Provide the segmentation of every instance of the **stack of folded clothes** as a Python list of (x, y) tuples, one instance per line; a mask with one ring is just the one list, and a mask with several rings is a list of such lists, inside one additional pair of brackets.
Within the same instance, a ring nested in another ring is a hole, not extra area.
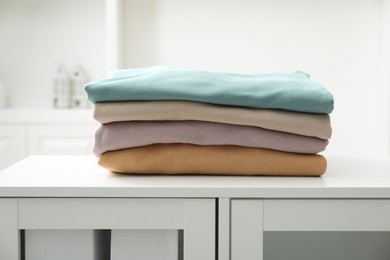
[(326, 159), (321, 155), (317, 154), (325, 149), (332, 132), (329, 114), (333, 109), (333, 97), (327, 89), (310, 79), (308, 75), (302, 72), (257, 74), (241, 74), (198, 71), (159, 66), (145, 69), (134, 69), (114, 71), (108, 79), (88, 83), (85, 88), (90, 102), (94, 103), (94, 118), (102, 124), (95, 134), (94, 154), (99, 157), (99, 165), (112, 171), (137, 174), (209, 174), (234, 175), (321, 176), (326, 170)]

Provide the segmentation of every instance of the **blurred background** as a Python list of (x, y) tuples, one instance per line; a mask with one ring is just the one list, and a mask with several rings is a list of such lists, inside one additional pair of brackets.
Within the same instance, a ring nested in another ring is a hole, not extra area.
[(102, 79), (111, 71), (117, 69), (153, 66), (163, 64), (179, 67), (217, 71), (248, 72), (304, 71), (332, 92), (335, 100), (335, 109), (331, 116), (334, 134), (324, 155), (349, 155), (367, 156), (390, 155), (390, 5), (388, 0), (239, 0), (9, 0), (0, 0), (0, 106), (0, 169), (30, 154), (91, 154), (94, 131), (97, 125), (93, 120), (91, 107), (53, 108), (55, 93), (53, 83), (64, 75), (58, 72), (61, 66), (71, 78), (75, 70), (82, 71), (81, 82)]
[[(84, 104), (85, 98), (82, 87), (86, 82), (105, 78), (111, 70), (161, 65), (206, 70), (248, 73), (302, 71), (310, 74), (312, 79), (322, 84), (334, 95), (335, 109), (331, 115), (333, 135), (324, 155), (363, 156), (390, 156), (390, 0), (153, 0), (0, 0), (0, 170), (31, 154), (91, 154), (94, 133), (98, 125), (93, 119), (91, 105)], [(310, 259), (349, 259), (344, 253), (357, 255), (352, 259), (389, 259), (389, 232), (351, 232), (344, 234), (329, 232), (291, 235), (281, 232), (268, 232), (265, 236), (265, 259), (304, 259), (286, 249), (304, 248)], [(73, 233), (39, 230), (28, 234), (27, 250), (55, 251), (59, 245), (72, 245), (79, 250), (88, 250), (87, 244), (93, 245), (93, 234), (91, 230), (78, 230)], [(153, 247), (158, 249), (170, 241), (167, 253), (175, 254), (178, 250), (178, 233), (153, 233), (140, 236), (141, 232), (123, 236), (134, 245), (122, 247), (148, 251)], [(75, 96), (71, 96), (61, 88), (73, 83)], [(63, 259), (49, 255), (46, 259)]]

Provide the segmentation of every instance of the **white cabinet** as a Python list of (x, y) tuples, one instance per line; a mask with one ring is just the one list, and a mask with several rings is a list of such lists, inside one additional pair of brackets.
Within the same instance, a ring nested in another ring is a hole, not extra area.
[[(19, 219), (17, 225), (3, 226), (0, 221), (0, 242), (8, 237), (15, 237), (19, 230), (73, 230), (86, 230), (107, 229), (115, 231), (120, 230), (183, 230), (182, 254), (185, 260), (211, 260), (215, 259), (216, 238), (215, 233), (216, 226), (215, 219), (215, 199), (184, 199), (180, 198), (160, 199), (100, 198), (25, 198), (21, 199), (0, 200), (0, 206), (1, 210), (11, 209), (7, 216), (0, 216), (0, 220), (14, 220)], [(19, 246), (17, 241), (13, 240), (4, 244), (0, 244), (0, 259), (19, 260), (20, 252), (14, 248)], [(117, 250), (110, 254), (117, 259), (122, 259), (121, 252), (127, 250), (118, 245), (117, 236), (111, 248)], [(12, 210), (18, 206), (18, 212)], [(86, 242), (92, 246), (89, 238)]]
[(0, 125), (0, 170), (5, 168), (10, 165), (24, 158), (26, 153), (25, 152), (25, 129), (23, 126), (15, 124), (5, 125)]
[[(388, 259), (389, 250), (381, 248), (380, 244), (389, 245), (386, 241), (390, 235), (390, 199), (384, 199), (369, 200), (363, 199), (250, 199), (231, 199), (231, 260), (246, 259), (268, 260), (285, 259), (314, 259), (305, 257), (316, 255), (318, 259), (366, 259), (362, 250), (371, 255), (369, 259)], [(359, 239), (358, 235), (367, 237), (364, 239)], [(348, 247), (356, 247), (352, 252)], [(338, 245), (333, 241), (340, 241)], [(339, 244), (344, 243), (345, 247)]]
[(22, 110), (6, 109), (0, 111), (0, 170), (1, 170), (22, 159), (33, 154), (57, 155), (55, 154), (78, 155), (84, 154), (88, 155), (92, 153), (94, 138), (94, 134), (99, 124), (93, 120), (92, 110)]
[(59, 154), (68, 155), (87, 154), (91, 154), (94, 140), (94, 133), (96, 130), (96, 126), (90, 125), (64, 124), (58, 125), (29, 125), (27, 128), (28, 154), (42, 154), (61, 155)]
[[(390, 258), (390, 157), (357, 158), (349, 157), (340, 158), (334, 157), (328, 158), (328, 171), (324, 176), (316, 178), (309, 177), (221, 176), (153, 176), (131, 175), (112, 173), (98, 166), (93, 156), (32, 156), (1, 172), (0, 177), (0, 253), (0, 259), (19, 260), (22, 245), (27, 247), (32, 234), (39, 235), (40, 230), (87, 230), (97, 232), (111, 232), (110, 239), (100, 239), (105, 246), (99, 248), (111, 247), (111, 260), (123, 260), (126, 255), (135, 254), (134, 259), (152, 259), (158, 250), (162, 260), (177, 255), (179, 260), (205, 259), (232, 260), (299, 260), (303, 259), (364, 260), (386, 260)], [(149, 244), (155, 252), (142, 253)], [(89, 238), (80, 243), (92, 244), (91, 232)], [(74, 236), (84, 237), (83, 232), (73, 232)], [(26, 235), (23, 245), (23, 229)], [(173, 249), (177, 241), (177, 251)], [(77, 247), (68, 242), (68, 246)]]

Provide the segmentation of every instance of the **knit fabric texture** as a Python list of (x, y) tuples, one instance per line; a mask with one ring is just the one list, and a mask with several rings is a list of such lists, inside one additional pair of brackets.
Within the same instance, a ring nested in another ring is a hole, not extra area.
[(199, 121), (129, 121), (127, 122), (116, 122), (100, 126), (95, 135), (95, 144), (93, 150), (96, 156), (108, 151), (130, 148), (154, 144), (184, 143), (200, 145), (232, 145), (250, 147), (265, 148), (282, 151), (298, 153), (315, 154), (324, 150), (328, 144), (328, 140), (326, 140), (281, 132), (269, 130), (257, 127), (225, 124)]
[(306, 74), (301, 72), (283, 73), (249, 74), (222, 73), (172, 68), (164, 66), (142, 69), (131, 69), (114, 72), (110, 78), (89, 83), (85, 87), (89, 99), (92, 103), (112, 101), (135, 101), (158, 100), (181, 100), (196, 101), (224, 105), (258, 108), (276, 109), (312, 113), (331, 113), (333, 109), (333, 97), (327, 89), (314, 81)]
[(207, 174), (230, 175), (268, 175), (291, 176), (320, 176), (326, 171), (326, 159), (320, 155), (308, 155), (293, 153), (289, 153), (259, 148), (250, 148), (246, 147), (225, 145), (215, 146), (201, 146), (189, 144), (156, 144), (151, 145), (108, 152), (102, 154), (98, 162), (101, 166), (116, 172), (139, 174)]
[(215, 122), (239, 125), (255, 126), (267, 129), (324, 139), (330, 139), (332, 132), (331, 124), (329, 115), (324, 114), (301, 113), (282, 110), (258, 109), (236, 107), (208, 104), (199, 102), (183, 101), (153, 101), (139, 102), (136, 101), (132, 102), (114, 102), (96, 103), (94, 110), (94, 118), (102, 124), (121, 121), (174, 121), (191, 120)]

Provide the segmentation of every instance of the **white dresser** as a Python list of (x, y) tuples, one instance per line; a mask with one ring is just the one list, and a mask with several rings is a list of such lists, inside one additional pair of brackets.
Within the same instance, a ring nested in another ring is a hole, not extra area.
[[(250, 177), (228, 176), (149, 176), (116, 174), (99, 167), (93, 156), (32, 156), (0, 172), (0, 259), (17, 260), (24, 254), (25, 234), (31, 230), (73, 230), (112, 231), (111, 239), (121, 237), (124, 230), (177, 230), (181, 241), (178, 259), (193, 260), (227, 260), (266, 259), (272, 239), (264, 238), (270, 234), (277, 235), (282, 232), (312, 233), (353, 232), (353, 236), (360, 234), (387, 233), (390, 229), (390, 157), (362, 158), (330, 157), (327, 174), (321, 177)], [(390, 255), (383, 255), (374, 259), (389, 259)], [(111, 250), (120, 250), (120, 245), (116, 244)], [(95, 259), (111, 259), (100, 256), (95, 254)], [(111, 257), (118, 252), (111, 251)], [(390, 241), (382, 241), (387, 246)]]

